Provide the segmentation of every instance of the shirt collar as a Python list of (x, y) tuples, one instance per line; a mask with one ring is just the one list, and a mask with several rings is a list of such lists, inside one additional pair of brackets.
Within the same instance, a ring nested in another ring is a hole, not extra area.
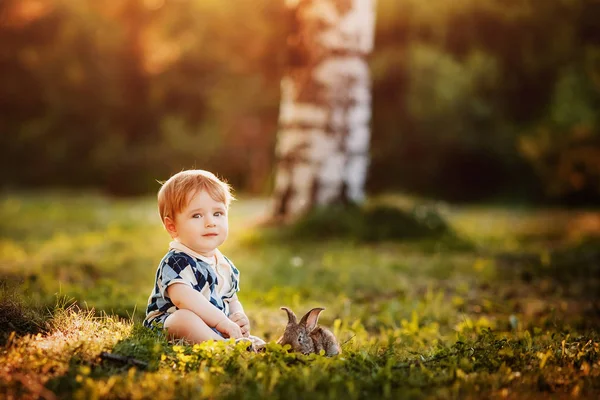
[[(170, 250), (171, 249), (177, 250), (199, 259), (205, 262), (212, 266), (216, 265), (215, 257), (208, 257), (200, 254), (191, 249), (179, 241), (174, 240), (169, 243)], [(220, 264), (224, 263), (224, 258), (223, 254), (218, 250), (220, 249), (215, 249), (216, 260)]]

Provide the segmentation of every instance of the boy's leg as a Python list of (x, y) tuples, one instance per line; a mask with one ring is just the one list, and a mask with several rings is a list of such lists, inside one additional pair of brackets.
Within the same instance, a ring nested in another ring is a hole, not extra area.
[(175, 339), (184, 339), (193, 343), (198, 343), (209, 340), (223, 340), (223, 338), (212, 330), (201, 318), (191, 311), (183, 309), (179, 309), (166, 318), (164, 323), (164, 327), (168, 332), (170, 338)]

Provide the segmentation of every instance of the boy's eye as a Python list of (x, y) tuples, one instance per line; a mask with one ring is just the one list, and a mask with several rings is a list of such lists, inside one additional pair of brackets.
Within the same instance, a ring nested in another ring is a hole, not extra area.
[(221, 216), (224, 214), (221, 212), (216, 212), (215, 211), (214, 216), (219, 217), (217, 216)]
[(191, 217), (194, 218), (200, 218), (203, 216), (200, 214), (195, 214)]

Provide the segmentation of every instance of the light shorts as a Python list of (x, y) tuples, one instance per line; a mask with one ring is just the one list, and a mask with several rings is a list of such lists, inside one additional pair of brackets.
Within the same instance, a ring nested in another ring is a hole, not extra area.
[[(158, 316), (147, 322), (151, 329), (154, 330), (165, 330), (164, 325), (167, 318), (171, 315), (173, 314), (170, 313), (165, 313)], [(225, 338), (216, 328), (212, 327), (211, 328), (212, 330), (221, 337)]]

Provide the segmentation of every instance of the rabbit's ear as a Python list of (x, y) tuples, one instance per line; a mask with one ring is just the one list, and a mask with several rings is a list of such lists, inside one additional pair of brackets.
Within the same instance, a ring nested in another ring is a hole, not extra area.
[(297, 318), (294, 312), (290, 309), (286, 307), (282, 307), (279, 309), (286, 311), (286, 312), (288, 316), (288, 324), (296, 324), (297, 322)]
[(320, 313), (325, 309), (320, 307), (318, 308), (314, 308), (308, 312), (308, 313), (303, 316), (300, 322), (300, 325), (305, 325), (307, 329), (309, 332), (313, 330), (316, 327)]

